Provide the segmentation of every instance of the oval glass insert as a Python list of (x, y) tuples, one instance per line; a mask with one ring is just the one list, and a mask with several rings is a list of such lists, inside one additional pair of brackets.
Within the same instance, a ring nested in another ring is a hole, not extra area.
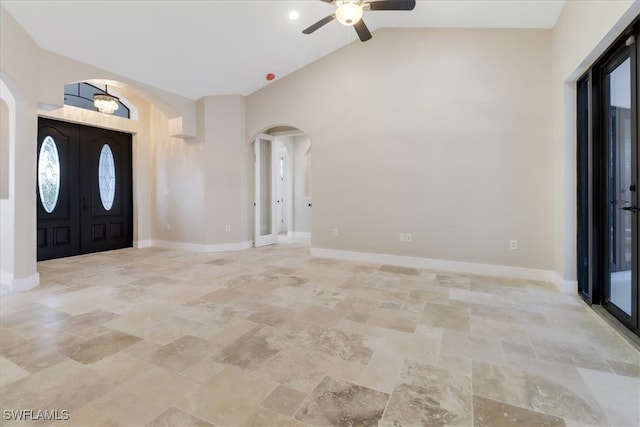
[(38, 161), (38, 186), (40, 198), (43, 208), (48, 213), (52, 213), (57, 204), (60, 188), (60, 165), (58, 149), (53, 138), (48, 135), (44, 140), (41, 146)]
[(108, 144), (106, 144), (102, 147), (99, 159), (98, 174), (99, 191), (102, 204), (105, 210), (109, 211), (113, 205), (115, 193), (115, 182), (116, 184), (114, 158), (111, 150)]

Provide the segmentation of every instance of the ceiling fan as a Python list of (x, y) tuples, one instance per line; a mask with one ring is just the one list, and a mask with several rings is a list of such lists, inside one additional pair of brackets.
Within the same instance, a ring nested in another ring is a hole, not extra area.
[(310, 34), (332, 21), (336, 19), (345, 26), (353, 26), (361, 41), (365, 42), (373, 37), (362, 19), (363, 11), (370, 11), (399, 10), (413, 10), (416, 4), (416, 0), (379, 0), (375, 1), (351, 0), (320, 0), (337, 6), (337, 8), (334, 14), (329, 15), (302, 31), (305, 34)]

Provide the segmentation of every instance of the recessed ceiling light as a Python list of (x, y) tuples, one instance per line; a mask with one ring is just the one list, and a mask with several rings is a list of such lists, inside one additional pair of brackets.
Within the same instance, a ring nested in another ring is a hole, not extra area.
[(291, 11), (288, 16), (290, 20), (297, 20), (299, 17), (299, 12), (295, 11)]

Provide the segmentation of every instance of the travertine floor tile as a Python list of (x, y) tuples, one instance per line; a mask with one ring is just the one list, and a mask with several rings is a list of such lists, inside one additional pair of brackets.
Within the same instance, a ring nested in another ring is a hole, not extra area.
[(4, 357), (0, 357), (0, 388), (6, 385), (16, 381), (29, 375), (30, 373)]
[(536, 337), (532, 339), (534, 351), (539, 359), (568, 364), (580, 367), (605, 371), (610, 371), (609, 367), (598, 353), (591, 346), (574, 343), (566, 343)]
[(347, 361), (353, 361), (365, 364), (369, 361), (375, 349), (379, 344), (381, 338), (358, 334), (345, 332), (337, 329), (329, 328), (322, 328), (312, 326), (302, 331), (290, 332), (286, 338), (291, 340), (299, 346), (305, 348), (334, 357), (338, 357)]
[(412, 268), (395, 266), (391, 265), (383, 265), (377, 270), (380, 271), (387, 272), (404, 274), (416, 276), (420, 275), (421, 271), (422, 270)]
[(342, 310), (332, 309), (321, 306), (312, 306), (298, 314), (298, 319), (314, 325), (319, 325), (329, 327), (334, 326), (349, 313)]
[(480, 360), (500, 364), (504, 360), (501, 341), (481, 337), (470, 334), (462, 333), (450, 330), (444, 330), (441, 345), (441, 352), (451, 354), (463, 356), (473, 360)]
[(154, 367), (124, 383), (91, 403), (91, 409), (107, 419), (124, 426), (131, 425), (144, 425), (151, 421), (196, 388), (196, 383), (182, 377)]
[(224, 347), (213, 356), (214, 360), (218, 361), (219, 363), (236, 366), (249, 371), (257, 369), (279, 352), (284, 345), (280, 336), (275, 329), (265, 326), (257, 326), (230, 344)]
[(71, 345), (61, 350), (61, 352), (70, 358), (84, 364), (91, 364), (120, 351), (140, 341), (141, 338), (118, 331), (114, 331), (110, 330), (96, 337), (90, 339), (81, 343)]
[(99, 373), (109, 378), (113, 378), (121, 382), (125, 382), (153, 368), (152, 364), (142, 359), (137, 358), (122, 351), (106, 357), (91, 365)]
[(172, 407), (161, 414), (156, 418), (147, 424), (146, 427), (184, 427), (188, 426), (197, 427), (213, 427), (213, 424), (207, 422), (192, 416)]
[(248, 419), (243, 422), (243, 426), (250, 427), (278, 426), (279, 427), (304, 427), (307, 425), (295, 419), (264, 408), (258, 408)]
[(329, 377), (325, 377), (297, 412), (295, 418), (308, 424), (319, 426), (333, 425), (338, 426), (376, 426), (382, 416), (388, 399), (388, 395), (371, 389)]
[(0, 301), (0, 409), (70, 409), (69, 426), (200, 426), (399, 425), (563, 425), (634, 425), (640, 422), (635, 411), (640, 378), (640, 355), (574, 295), (563, 295), (548, 283), (413, 269), (311, 257), (307, 243), (293, 242), (231, 253), (196, 253), (155, 248), (121, 250), (38, 263), (42, 285), (23, 294), (3, 291)]
[(326, 375), (349, 382), (356, 383), (366, 366), (358, 362), (352, 362), (346, 361), (342, 359), (337, 359), (333, 365), (330, 369)]
[(62, 362), (2, 387), (0, 394), (0, 401), (3, 408), (12, 409), (34, 409), (67, 410), (71, 412), (76, 409), (108, 392), (118, 385), (116, 381), (98, 374), (94, 369), (68, 359)]
[(469, 313), (467, 308), (440, 304), (427, 303), (423, 311), (422, 316), (419, 321), (422, 324), (434, 327), (439, 327), (464, 332), (469, 332), (470, 328)]
[(322, 354), (290, 345), (285, 348), (264, 364), (261, 370), (264, 374), (278, 383), (300, 391), (306, 393), (311, 392), (326, 374), (332, 365), (330, 358)]
[(276, 388), (277, 384), (270, 381), (258, 378), (233, 367), (227, 367), (208, 382), (200, 387), (186, 398), (179, 403), (177, 407), (188, 413), (217, 425), (229, 426), (234, 425), (241, 425), (267, 396)]
[(220, 289), (203, 296), (200, 298), (208, 301), (221, 304), (224, 304), (239, 298), (245, 296), (245, 294), (232, 289)]
[(474, 426), (479, 427), (507, 426), (520, 427), (564, 427), (565, 423), (563, 419), (507, 404), (484, 398), (477, 396), (473, 396)]
[(463, 426), (472, 425), (471, 378), (467, 375), (425, 364), (406, 361), (399, 384), (392, 393), (381, 426), (408, 425), (452, 425)]
[(151, 356), (150, 361), (154, 364), (167, 370), (179, 373), (191, 367), (218, 349), (219, 347), (212, 343), (203, 339), (187, 335), (160, 348)]
[(415, 331), (416, 326), (419, 315), (415, 313), (377, 309), (367, 321), (368, 324), (411, 333)]
[(291, 388), (281, 385), (280, 384), (261, 404), (263, 407), (287, 416), (293, 416), (304, 400), (307, 394)]
[(489, 364), (482, 362), (473, 362), (473, 393), (479, 396), (507, 403), (535, 411), (562, 417), (568, 417), (592, 425), (602, 425), (607, 423), (605, 415), (597, 404), (591, 403), (562, 384), (554, 381), (554, 379), (541, 375), (508, 367)]
[(579, 368), (578, 370), (591, 392), (597, 400), (601, 408), (606, 412), (608, 421), (613, 425), (622, 425), (636, 426), (640, 425), (640, 378), (635, 378), (602, 372), (598, 370), (585, 369)]

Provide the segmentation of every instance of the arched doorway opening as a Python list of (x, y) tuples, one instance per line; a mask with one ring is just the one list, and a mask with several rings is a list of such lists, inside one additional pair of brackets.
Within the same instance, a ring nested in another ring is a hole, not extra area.
[(254, 156), (254, 178), (253, 183), (254, 205), (254, 246), (257, 247), (293, 239), (306, 240), (310, 243), (312, 216), (311, 171), (311, 138), (303, 130), (290, 126), (275, 126), (266, 129), (253, 140)]

